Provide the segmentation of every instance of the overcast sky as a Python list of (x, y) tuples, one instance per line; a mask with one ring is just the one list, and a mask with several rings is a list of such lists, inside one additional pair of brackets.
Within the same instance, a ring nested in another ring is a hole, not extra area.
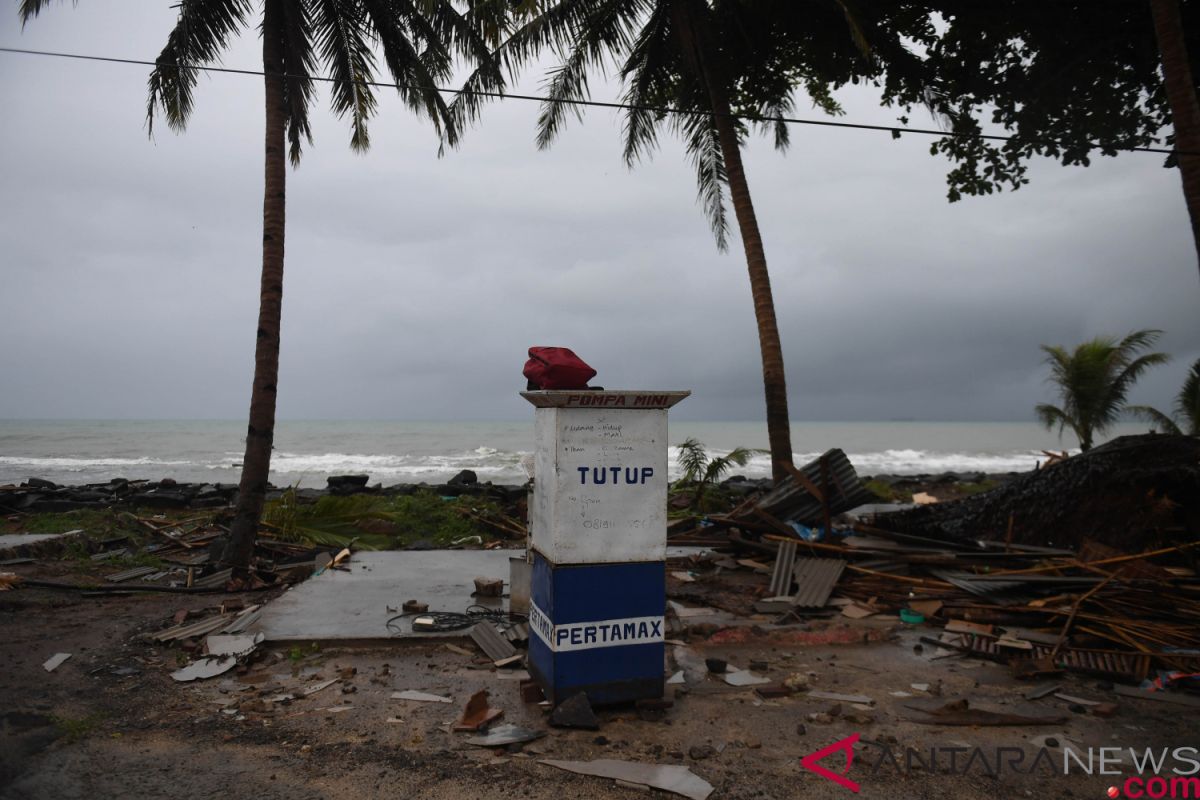
[[(695, 200), (695, 182), (680, 147), (667, 133), (655, 158), (629, 172), (621, 162), (620, 119), (615, 111), (591, 110), (546, 153), (533, 146), (536, 104), (513, 101), (492, 105), (459, 149), (438, 160), (436, 134), (384, 89), (368, 155), (351, 154), (348, 129), (321, 102), (314, 115), (316, 143), (287, 179), (287, 248), (279, 416), (286, 419), (524, 419), (521, 368), (530, 344), (570, 346), (600, 372), (595, 382), (610, 388), (687, 388), (695, 394), (675, 415), (683, 419), (760, 419), (763, 405), (756, 329), (740, 240), (720, 255)], [(928, 155), (928, 138), (796, 126), (786, 156), (758, 138), (746, 150), (747, 172), (767, 251), (786, 360), (791, 413), (796, 420), (1026, 420), (1050, 394), (1039, 347), (1151, 327), (1167, 331), (1159, 346), (1176, 358), (1144, 378), (1133, 399), (1166, 409), (1200, 350), (1200, 281), (1177, 174), (1154, 155), (1130, 154), (1082, 168), (1035, 163), (1030, 185), (1016, 193), (946, 203), (944, 160)], [(227, 75), (202, 77), (189, 130), (147, 138), (144, 123), (148, 68), (0, 53), (0, 376), (0, 418), (240, 418), (248, 405), (261, 260), (262, 79)], [(55, 3), (22, 32), (11, 1), (0, 12), (0, 45), (153, 60), (176, 17), (168, 2)], [(895, 122), (868, 90), (842, 93), (848, 121)], [(252, 30), (228, 53), (225, 66), (258, 69), (260, 47)], [(608, 100), (618, 89), (597, 80), (595, 97)]]

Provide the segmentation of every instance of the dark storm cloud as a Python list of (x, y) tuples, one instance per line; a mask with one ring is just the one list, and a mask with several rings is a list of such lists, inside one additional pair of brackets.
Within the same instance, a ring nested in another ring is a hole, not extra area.
[[(568, 344), (599, 368), (601, 385), (693, 389), (680, 418), (757, 419), (763, 414), (758, 346), (740, 241), (719, 255), (696, 203), (693, 178), (678, 143), (666, 137), (654, 159), (629, 172), (620, 160), (620, 120), (612, 111), (591, 111), (547, 153), (533, 147), (534, 105), (493, 104), (459, 149), (438, 160), (434, 131), (381, 91), (382, 114), (372, 127), (373, 149), (365, 158), (348, 152), (348, 131), (321, 106), (315, 118), (316, 144), (288, 177), (288, 234), (279, 412), (289, 418), (525, 418), (520, 368), (530, 344)], [(1032, 185), (1015, 194), (945, 203), (943, 163), (918, 138), (800, 128), (786, 157), (756, 138), (747, 150), (747, 168), (771, 267), (794, 416), (799, 419), (1025, 419), (1048, 394), (1038, 346), (1158, 326), (1177, 361), (1146, 376), (1135, 399), (1165, 407), (1200, 348), (1195, 314), (1200, 287), (1177, 175), (1148, 154), (1100, 160), (1088, 170), (1035, 165)], [(2, 150), (0, 348), (0, 417), (240, 417), (249, 394), (261, 237), (261, 84), (257, 79), (218, 75), (200, 80), (195, 117), (183, 136), (161, 129), (150, 142), (143, 127), (146, 69), (0, 54), (0, 87), (8, 114), (0, 135)], [(174, 17), (170, 7), (128, 3), (52, 6), (21, 33), (12, 9), (0, 17), (0, 43), (21, 46), (153, 59)], [(892, 121), (865, 91), (844, 96), (852, 120)], [(257, 43), (252, 35), (235, 47), (224, 63), (254, 68)]]

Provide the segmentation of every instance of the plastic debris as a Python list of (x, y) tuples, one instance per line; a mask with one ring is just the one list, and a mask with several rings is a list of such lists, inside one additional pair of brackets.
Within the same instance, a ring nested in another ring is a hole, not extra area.
[(171, 677), (178, 682), (186, 682), (211, 678), (229, 671), (236, 665), (237, 659), (233, 656), (211, 656), (196, 660), (187, 666), (172, 673)]
[(396, 699), (417, 702), (427, 702), (448, 703), (452, 702), (452, 698), (413, 690), (405, 690), (394, 692), (391, 696), (392, 699)]
[(493, 727), (486, 735), (471, 737), (465, 740), (467, 744), (483, 747), (492, 747), (505, 746), (532, 741), (545, 736), (545, 731), (530, 729), (511, 724)]
[(255, 634), (219, 634), (209, 635), (206, 641), (207, 653), (211, 656), (233, 656), (239, 658), (250, 654), (266, 638), (262, 632)]
[(64, 662), (71, 657), (71, 653), (57, 653), (49, 659), (43, 664), (43, 667), (46, 672), (51, 672), (53, 671)]
[(607, 759), (588, 761), (567, 761), (543, 759), (539, 763), (574, 773), (613, 779), (620, 782), (648, 787), (680, 795), (693, 800), (706, 800), (713, 791), (712, 785), (693, 773), (687, 767), (674, 765), (662, 765)]

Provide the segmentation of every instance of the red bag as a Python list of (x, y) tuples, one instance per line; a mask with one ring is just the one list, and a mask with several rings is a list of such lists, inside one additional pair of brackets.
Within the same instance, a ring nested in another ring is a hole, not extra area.
[(588, 381), (596, 375), (596, 371), (569, 349), (560, 347), (531, 347), (528, 352), (529, 360), (524, 364), (523, 374), (529, 380), (529, 389), (556, 390), (586, 389)]

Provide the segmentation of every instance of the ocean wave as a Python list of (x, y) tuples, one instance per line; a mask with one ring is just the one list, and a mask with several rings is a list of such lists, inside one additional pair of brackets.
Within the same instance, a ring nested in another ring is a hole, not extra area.
[[(952, 472), (963, 473), (996, 473), (1021, 472), (1033, 469), (1038, 461), (1045, 461), (1045, 456), (1039, 451), (1015, 451), (1000, 453), (958, 452), (944, 452), (914, 449), (887, 449), (878, 451), (852, 452), (846, 454), (859, 475), (889, 474), (908, 475)], [(768, 453), (754, 453), (744, 466), (733, 466), (725, 475), (740, 474), (752, 478), (769, 477), (771, 473), (771, 459)], [(681, 473), (677, 463), (679, 449), (671, 446), (668, 450), (670, 475), (673, 480)], [(806, 464), (820, 457), (821, 452), (796, 452), (792, 458), (797, 465)], [(724, 456), (727, 451), (712, 450), (706, 451), (709, 458)]]
[(117, 467), (158, 466), (195, 466), (194, 462), (183, 460), (172, 460), (147, 457), (128, 458), (116, 457), (97, 457), (89, 458), (69, 456), (43, 457), (21, 456), (0, 456), (0, 466), (7, 467), (45, 469), (59, 470), (71, 472)]
[[(474, 471), (480, 480), (512, 484), (524, 483), (527, 477), (520, 460), (531, 454), (526, 450), (505, 450), (484, 446), (443, 453), (397, 453), (387, 454), (278, 451), (272, 455), (271, 478), (278, 485), (293, 484), (323, 486), (327, 476), (339, 474), (369, 474), (373, 483), (441, 483), (464, 469)], [(241, 454), (230, 452), (220, 454), (210, 453), (194, 460), (149, 457), (89, 456), (0, 456), (0, 483), (34, 475), (69, 482), (84, 482), (109, 479), (115, 475), (154, 479), (170, 476), (183, 481), (235, 481), (240, 470)], [(1039, 451), (963, 452), (899, 448), (847, 453), (859, 475), (894, 474), (900, 475), (980, 472), (999, 473), (1030, 470), (1044, 457)], [(734, 466), (725, 475), (740, 474), (754, 479), (771, 476), (770, 454), (754, 453), (745, 466)], [(671, 446), (668, 450), (668, 477), (672, 480), (679, 478), (678, 448)], [(793, 458), (798, 465), (818, 459), (820, 452), (797, 452)], [(726, 451), (710, 450), (709, 457), (724, 455)]]

